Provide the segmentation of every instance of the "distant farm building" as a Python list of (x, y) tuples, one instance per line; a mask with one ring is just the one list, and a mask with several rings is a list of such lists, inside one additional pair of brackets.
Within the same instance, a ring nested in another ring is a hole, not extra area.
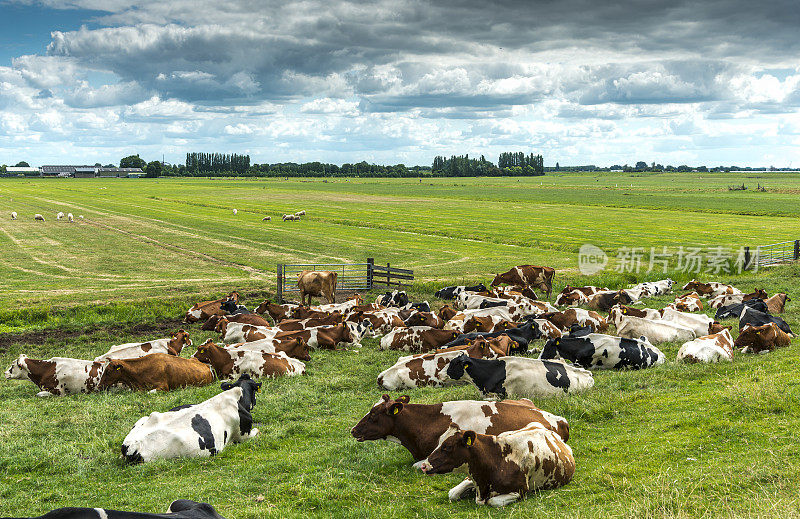
[(110, 168), (102, 167), (98, 169), (97, 176), (104, 178), (138, 178), (144, 174), (141, 168)]
[(141, 168), (128, 168), (104, 167), (85, 165), (48, 165), (41, 167), (41, 176), (50, 177), (97, 178), (95, 177), (108, 178), (137, 178), (143, 176), (143, 172)]

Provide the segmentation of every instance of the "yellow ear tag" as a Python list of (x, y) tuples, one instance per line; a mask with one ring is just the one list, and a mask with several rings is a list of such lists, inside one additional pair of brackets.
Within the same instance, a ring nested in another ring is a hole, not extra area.
[(471, 437), (467, 437), (466, 440), (466, 444), (467, 446), (471, 446), (473, 442)]
[(256, 387), (256, 392), (260, 392), (261, 387), (259, 386)]
[(205, 353), (205, 349), (201, 349), (200, 348), (199, 353), (203, 354)]
[(114, 368), (117, 370), (121, 370), (122, 368), (122, 366), (120, 365), (118, 365)]
[(394, 415), (398, 414), (400, 410), (398, 410), (400, 409), (396, 407), (394, 408), (393, 409), (392, 414)]
[(560, 344), (560, 340), (557, 339), (555, 342), (555, 345), (559, 345)]

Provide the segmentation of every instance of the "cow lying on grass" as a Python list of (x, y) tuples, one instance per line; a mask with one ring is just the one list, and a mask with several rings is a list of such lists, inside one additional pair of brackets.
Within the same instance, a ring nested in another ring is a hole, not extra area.
[(255, 393), (260, 390), (261, 383), (253, 382), (248, 375), (243, 375), (234, 383), (225, 382), (221, 386), (223, 392), (199, 404), (180, 406), (163, 413), (155, 412), (138, 420), (123, 442), (121, 448), (122, 456), (130, 463), (138, 463), (167, 458), (212, 456), (222, 451), (229, 442), (240, 442), (257, 435), (259, 431), (252, 428), (252, 417), (251, 412), (256, 403)]
[(480, 337), (471, 342), (444, 350), (438, 350), (432, 353), (414, 355), (402, 357), (392, 366), (379, 374), (377, 380), (379, 386), (388, 390), (397, 390), (407, 388), (430, 386), (443, 386), (457, 384), (466, 382), (451, 379), (447, 374), (447, 368), (451, 360), (465, 353), (472, 358), (495, 358), (508, 355), (516, 343), (504, 335), (498, 338), (486, 339)]
[(83, 393), (89, 393), (98, 390), (104, 370), (104, 364), (100, 362), (69, 358), (55, 357), (45, 360), (30, 359), (25, 355), (20, 355), (17, 359), (5, 372), (5, 379), (29, 379), (41, 390), (36, 396), (45, 397), (54, 395), (60, 396)]
[(523, 397), (528, 398), (558, 396), (591, 388), (595, 384), (591, 372), (560, 362), (519, 357), (503, 357), (491, 360), (470, 358), (465, 353), (451, 361), (446, 374), (454, 380), (466, 379), (471, 382), (486, 396), (496, 395), (502, 398), (510, 397)]
[(157, 353), (161, 353), (178, 356), (185, 346), (191, 346), (192, 343), (187, 332), (181, 329), (170, 337), (142, 343), (127, 343), (113, 346), (104, 354), (95, 358), (94, 360), (100, 362), (106, 361), (112, 359), (130, 359), (142, 357), (149, 354)]
[(167, 512), (163, 514), (157, 514), (138, 512), (120, 511), (97, 508), (80, 508), (70, 507), (53, 510), (42, 516), (27, 519), (224, 519), (210, 504), (181, 499), (172, 502)]
[(501, 507), (525, 497), (529, 491), (557, 488), (570, 482), (575, 472), (575, 462), (571, 448), (557, 434), (535, 422), (519, 430), (503, 432), (496, 436), (453, 427), (449, 436), (419, 465), (426, 475), (448, 473), (466, 465), (469, 478), (449, 491), (449, 497), (452, 502), (475, 494), (475, 500), (478, 505), (488, 504), (494, 507)]
[(740, 348), (742, 353), (765, 353), (770, 351), (774, 351), (777, 347), (785, 347), (790, 345), (792, 336), (785, 332), (774, 322), (770, 322), (762, 325), (748, 326), (742, 330), (734, 343), (735, 347)]
[(108, 389), (117, 384), (121, 384), (133, 390), (162, 390), (167, 391), (181, 387), (206, 385), (214, 382), (214, 377), (210, 367), (195, 359), (187, 359), (160, 353), (156, 353), (135, 359), (123, 360), (116, 359), (109, 362), (105, 369), (98, 385), (98, 389)]
[(665, 360), (665, 355), (645, 338), (632, 339), (592, 333), (581, 337), (564, 337), (547, 341), (538, 359), (546, 360), (564, 358), (586, 369), (640, 369), (662, 364)]
[(290, 357), (284, 352), (269, 353), (250, 349), (238, 348), (222, 348), (213, 343), (207, 341), (198, 348), (193, 357), (203, 363), (211, 366), (219, 379), (231, 379), (241, 375), (272, 378), (280, 376), (293, 376), (305, 373), (305, 364), (299, 360)]
[(411, 404), (408, 395), (393, 399), (385, 394), (351, 430), (352, 436), (358, 441), (389, 440), (400, 444), (408, 450), (415, 461), (425, 460), (451, 432), (451, 425), (487, 434), (496, 434), (525, 427), (533, 422), (553, 432), (565, 442), (569, 437), (569, 425), (565, 419), (537, 408), (530, 400), (506, 400), (494, 402), (467, 400), (446, 402), (435, 404)]
[(190, 324), (201, 320), (205, 321), (210, 317), (214, 315), (225, 315), (227, 312), (221, 308), (226, 301), (231, 300), (238, 304), (239, 298), (239, 292), (233, 291), (224, 298), (212, 301), (207, 301), (199, 302), (192, 306), (187, 312), (183, 321)]
[(676, 361), (690, 363), (709, 363), (725, 361), (729, 362), (733, 360), (733, 349), (734, 341), (729, 331), (726, 329), (721, 332), (709, 335), (703, 336), (683, 344), (677, 354)]

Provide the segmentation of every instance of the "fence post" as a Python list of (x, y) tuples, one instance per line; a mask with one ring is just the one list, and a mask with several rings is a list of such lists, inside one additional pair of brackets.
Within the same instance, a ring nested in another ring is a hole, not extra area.
[(744, 258), (742, 270), (749, 270), (751, 267), (751, 262), (752, 260), (749, 246), (745, 246), (744, 249)]
[(795, 240), (794, 243), (794, 248), (793, 259), (796, 260), (800, 259), (800, 240)]
[(284, 283), (283, 279), (284, 275), (283, 264), (277, 264), (277, 289), (276, 294), (277, 300), (277, 304), (283, 304), (283, 287)]
[(368, 290), (372, 290), (373, 286), (373, 274), (374, 258), (367, 258), (367, 282)]

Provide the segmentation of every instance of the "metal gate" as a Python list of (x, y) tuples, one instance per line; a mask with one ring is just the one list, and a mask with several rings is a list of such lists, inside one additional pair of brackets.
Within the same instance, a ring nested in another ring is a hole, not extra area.
[(393, 267), (388, 263), (384, 266), (375, 264), (373, 258), (367, 258), (366, 263), (334, 264), (319, 263), (309, 264), (277, 264), (277, 300), (282, 302), (285, 293), (300, 292), (297, 284), (298, 274), (306, 270), (337, 272), (337, 291), (364, 291), (371, 290), (376, 284), (380, 285), (400, 287), (409, 286), (414, 279), (413, 270)]
[(790, 261), (794, 261), (800, 259), (800, 240), (788, 241), (767, 245), (757, 247), (754, 262), (757, 266), (768, 266)]

